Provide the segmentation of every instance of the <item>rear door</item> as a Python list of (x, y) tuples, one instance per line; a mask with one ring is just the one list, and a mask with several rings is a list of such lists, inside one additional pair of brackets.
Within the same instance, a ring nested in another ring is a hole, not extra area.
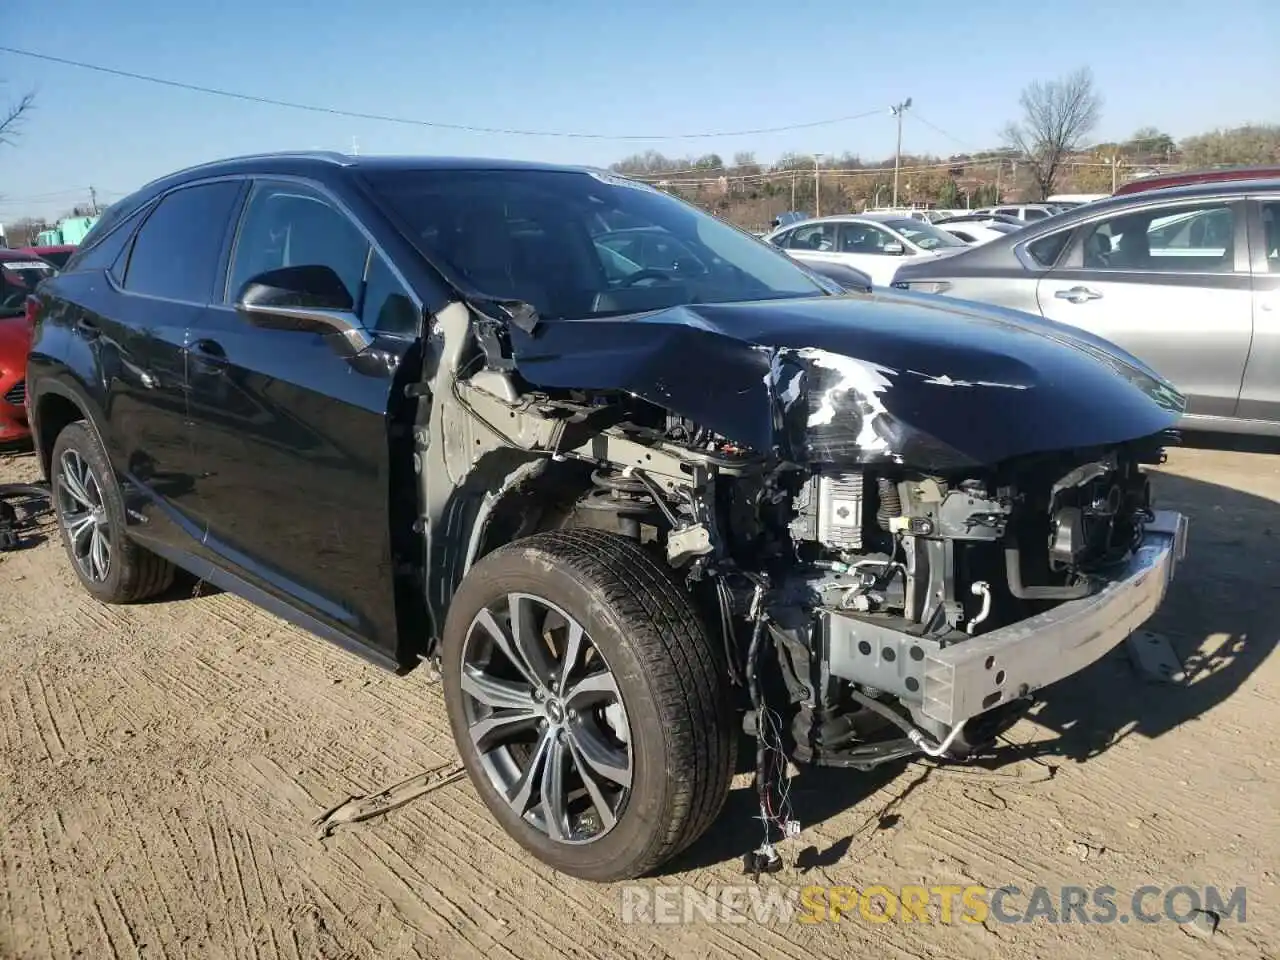
[(1254, 330), (1252, 345), (1244, 375), (1237, 413), (1240, 418), (1280, 422), (1280, 196), (1261, 196), (1250, 204), (1250, 242)]
[(106, 276), (97, 295), (75, 304), (74, 326), (89, 350), (95, 351), (106, 389), (104, 437), (114, 469), (125, 481), (131, 510), (145, 520), (130, 531), (140, 539), (188, 552), (196, 551), (203, 532), (195, 511), (196, 465), (187, 424), (185, 344), (188, 333), (208, 309), (232, 216), (244, 185), (235, 179), (186, 186), (168, 193), (154, 206)]
[(1244, 201), (1211, 198), (1149, 205), (1086, 223), (1075, 232), (1067, 254), (1038, 281), (1037, 298), (1041, 313), (1051, 319), (1077, 326), (1112, 341), (1147, 363), (1187, 395), (1189, 415), (1234, 417), (1253, 331), (1253, 310)]
[[(254, 184), (244, 209), (220, 303), (192, 332), (189, 350), (191, 419), (201, 470), (201, 511), (208, 530), (206, 545), (228, 570), (341, 634), (393, 654), (397, 643), (389, 512), (391, 483), (389, 409), (402, 359), (415, 342), (422, 306), (384, 256), (334, 197), (313, 184), (262, 179)], [(312, 331), (268, 329), (252, 325), (234, 308), (235, 297), (251, 277), (273, 268), (306, 265), (327, 265), (342, 279), (375, 341), (373, 347), (352, 358), (335, 349), (333, 337)]]

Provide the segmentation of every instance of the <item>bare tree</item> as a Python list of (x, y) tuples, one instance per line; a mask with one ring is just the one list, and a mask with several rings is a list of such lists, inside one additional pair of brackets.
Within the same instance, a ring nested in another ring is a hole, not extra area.
[(1034, 82), (1023, 90), (1020, 99), (1023, 115), (1020, 122), (1011, 123), (1004, 129), (1004, 138), (1008, 145), (1016, 150), (1027, 164), (1041, 200), (1054, 193), (1054, 186), (1064, 161), (1082, 147), (1088, 134), (1096, 127), (1101, 113), (1102, 97), (1095, 89), (1092, 73), (1087, 67), (1058, 80)]
[(22, 97), (15, 103), (11, 104), (0, 117), (0, 145), (11, 144), (26, 114), (34, 106), (34, 93), (28, 93)]

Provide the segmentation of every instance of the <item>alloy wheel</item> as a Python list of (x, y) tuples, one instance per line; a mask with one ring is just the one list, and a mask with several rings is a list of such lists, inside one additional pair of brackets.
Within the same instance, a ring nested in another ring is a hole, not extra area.
[(83, 456), (72, 448), (63, 452), (60, 459), (56, 487), (56, 501), (58, 516), (67, 535), (71, 554), (81, 574), (91, 583), (105, 583), (111, 568), (111, 550), (109, 517), (100, 482)]
[(620, 817), (631, 787), (633, 769), (630, 729), (616, 678), (581, 624), (551, 602), (527, 594), (511, 593), (481, 610), (473, 619), (463, 647), (460, 684), (468, 733), (490, 783), (521, 818), (556, 842), (572, 844), (590, 843), (609, 833)]

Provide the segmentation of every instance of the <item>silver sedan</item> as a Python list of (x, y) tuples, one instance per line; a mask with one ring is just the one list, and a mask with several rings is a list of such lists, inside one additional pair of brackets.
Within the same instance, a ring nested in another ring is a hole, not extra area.
[(1280, 180), (1207, 184), (1159, 190), (1089, 204), (945, 260), (905, 264), (895, 273), (894, 287), (1006, 306), (1084, 329), (1124, 348), (1175, 384), (1188, 397), (1186, 428), (1280, 436)]

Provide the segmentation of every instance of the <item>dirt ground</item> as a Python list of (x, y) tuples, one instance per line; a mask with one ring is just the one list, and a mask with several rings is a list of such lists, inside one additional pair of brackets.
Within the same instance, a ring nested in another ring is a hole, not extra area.
[[(1280, 722), (1280, 454), (1178, 450), (1156, 480), (1158, 499), (1192, 516), (1190, 555), (1153, 627), (1168, 637), (1187, 666), (1185, 685), (1142, 682), (1122, 647), (1083, 673), (1050, 689), (989, 763), (944, 769), (914, 762), (871, 775), (826, 770), (797, 777), (792, 798), (805, 832), (784, 846), (788, 867), (762, 884), (1112, 886), (1125, 893), (1143, 885), (1247, 888), (1247, 920), (1224, 919), (1212, 936), (1168, 922), (1152, 924), (875, 924), (856, 917), (840, 924), (760, 923), (622, 924), (620, 889), (566, 879), (537, 864), (499, 831), (465, 779), (320, 841), (311, 819), (351, 795), (368, 794), (454, 759), (445, 710), (425, 669), (397, 679), (229, 595), (180, 590), (161, 601), (125, 608), (99, 606), (78, 588), (53, 529), (41, 545), (0, 556), (0, 951), (4, 958), (283, 957), (613, 958), (749, 956), (777, 960), (817, 957), (1280, 957), (1280, 765), (1275, 760)], [(740, 857), (759, 837), (745, 773), (713, 832), (647, 886), (742, 884)], [(0, 454), (0, 483), (36, 477), (31, 456)]]

